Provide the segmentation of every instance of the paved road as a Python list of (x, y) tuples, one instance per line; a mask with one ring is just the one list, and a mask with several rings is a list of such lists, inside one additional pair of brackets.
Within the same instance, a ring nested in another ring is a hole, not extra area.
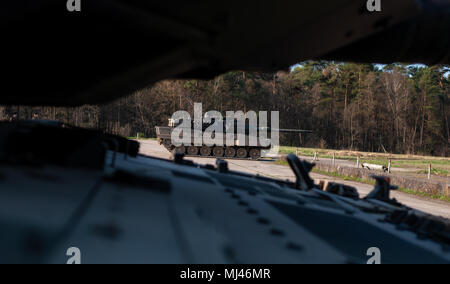
[[(273, 160), (258, 161), (236, 160), (228, 160), (229, 166), (231, 170), (260, 175), (279, 179), (295, 181), (295, 177), (290, 168), (286, 166), (275, 164)], [(406, 205), (431, 214), (445, 217), (450, 219), (450, 203), (443, 201), (430, 199), (400, 192), (393, 192), (393, 195), (397, 200)], [(162, 158), (170, 159), (170, 153), (163, 147), (159, 145), (156, 141), (150, 140), (141, 141), (141, 153), (147, 155)], [(365, 196), (374, 188), (370, 185), (348, 181), (336, 178), (320, 175), (313, 173), (312, 176), (315, 180), (325, 180), (334, 181), (353, 186), (358, 189), (361, 197)], [(211, 158), (193, 158), (187, 158), (199, 164), (215, 164), (215, 159)]]

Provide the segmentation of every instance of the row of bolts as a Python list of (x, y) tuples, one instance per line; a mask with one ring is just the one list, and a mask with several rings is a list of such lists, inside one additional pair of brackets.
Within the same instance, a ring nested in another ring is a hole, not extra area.
[[(432, 166), (431, 162), (428, 167), (428, 179), (431, 179)], [(388, 173), (391, 173), (391, 169), (392, 161), (391, 159), (388, 159)], [(335, 153), (333, 153), (332, 158), (332, 164), (335, 165), (336, 161), (336, 157)], [(360, 164), (360, 156), (357, 156), (357, 158), (356, 167), (359, 168)], [(318, 153), (316, 152), (314, 152), (314, 156), (313, 161), (317, 161), (318, 159)], [(299, 150), (296, 150), (296, 155), (299, 156)]]

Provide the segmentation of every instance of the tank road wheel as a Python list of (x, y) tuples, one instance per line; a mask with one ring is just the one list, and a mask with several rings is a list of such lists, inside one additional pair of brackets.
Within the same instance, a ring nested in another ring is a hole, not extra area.
[(248, 153), (246, 149), (244, 148), (238, 148), (237, 153), (237, 157), (240, 158), (247, 158)]
[(213, 153), (214, 157), (223, 157), (225, 153), (225, 151), (223, 147), (216, 147), (213, 149)]
[(225, 156), (229, 158), (234, 158), (236, 155), (236, 149), (233, 147), (227, 147), (225, 151)]
[(254, 148), (250, 150), (249, 155), (252, 158), (250, 159), (256, 160), (260, 158), (261, 158), (261, 150), (257, 148)]
[(206, 146), (202, 146), (204, 147), (201, 147), (200, 152), (201, 156), (210, 156), (211, 154), (211, 149), (212, 151), (211, 147)]
[(188, 155), (192, 155), (193, 156), (198, 155), (199, 151), (199, 148), (195, 146), (191, 146), (187, 148), (187, 153)]
[(180, 147), (176, 147), (174, 150), (174, 154), (175, 153), (185, 154), (186, 152), (186, 147), (184, 146), (178, 146)]

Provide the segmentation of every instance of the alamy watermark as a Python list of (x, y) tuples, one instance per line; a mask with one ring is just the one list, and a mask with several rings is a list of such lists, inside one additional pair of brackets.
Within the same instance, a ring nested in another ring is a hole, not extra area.
[(215, 146), (218, 147), (256, 147), (265, 149), (264, 154), (278, 154), (280, 137), (279, 130), (279, 111), (274, 111), (270, 112), (270, 121), (271, 127), (268, 127), (269, 117), (267, 111), (261, 111), (257, 113), (254, 111), (249, 111), (245, 113), (242, 111), (227, 111), (225, 117), (218, 111), (208, 111), (203, 116), (203, 108), (201, 103), (194, 103), (194, 118), (186, 111), (178, 111), (172, 115), (171, 122), (172, 120), (174, 128), (171, 134), (172, 144), (177, 147), (184, 146), (195, 146), (200, 147), (204, 145), (211, 147)]
[[(366, 6), (368, 11), (371, 12), (380, 12), (382, 11), (381, 0), (367, 0), (367, 2)], [(81, 12), (81, 0), (67, 0), (67, 10), (70, 12)]]
[(381, 12), (382, 10), (381, 0), (368, 0), (366, 6), (368, 11), (371, 12)]
[[(367, 2), (366, 6), (368, 11), (371, 12), (380, 12), (382, 11), (381, 0), (367, 0)], [(81, 12), (81, 0), (67, 0), (67, 10), (70, 12)]]
[[(66, 252), (66, 256), (68, 257), (67, 264), (81, 264), (81, 251), (79, 248), (75, 247), (69, 247)], [(367, 264), (381, 264), (381, 250), (377, 247), (370, 247), (367, 251), (366, 255), (370, 257), (367, 262)], [(182, 275), (181, 278), (187, 278)]]
[(68, 256), (67, 264), (81, 264), (81, 251), (79, 248), (75, 247), (72, 247), (66, 250), (66, 256)]
[(67, 2), (66, 6), (68, 11), (71, 12), (81, 12), (81, 0), (67, 0)]
[(381, 251), (379, 248), (375, 247), (372, 247), (368, 249), (366, 255), (371, 257), (367, 260), (367, 264), (381, 264)]

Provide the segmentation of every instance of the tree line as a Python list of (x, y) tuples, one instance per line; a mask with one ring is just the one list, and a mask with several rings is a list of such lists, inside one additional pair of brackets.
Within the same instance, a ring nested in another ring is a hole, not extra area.
[(161, 82), (106, 105), (90, 105), (74, 108), (10, 106), (0, 108), (0, 119), (6, 119), (15, 111), (21, 119), (31, 118), (36, 111), (42, 119), (59, 120), (75, 126), (98, 129), (125, 136), (136, 136), (137, 132), (148, 137), (155, 137), (155, 125), (165, 125), (174, 112), (181, 110), (193, 111), (194, 102), (202, 102), (204, 111), (215, 110), (222, 112), (231, 111), (280, 111), (280, 128), (313, 130), (312, 134), (281, 134), (281, 145), (357, 150), (362, 151), (448, 156), (450, 140), (449, 126), (450, 114), (449, 102), (450, 81), (447, 75), (450, 69), (444, 66), (425, 66), (394, 64), (383, 66), (372, 64), (362, 64), (327, 62), (304, 62), (289, 72), (279, 72), (271, 74), (235, 71), (227, 73), (208, 81), (196, 80), (170, 80)]

